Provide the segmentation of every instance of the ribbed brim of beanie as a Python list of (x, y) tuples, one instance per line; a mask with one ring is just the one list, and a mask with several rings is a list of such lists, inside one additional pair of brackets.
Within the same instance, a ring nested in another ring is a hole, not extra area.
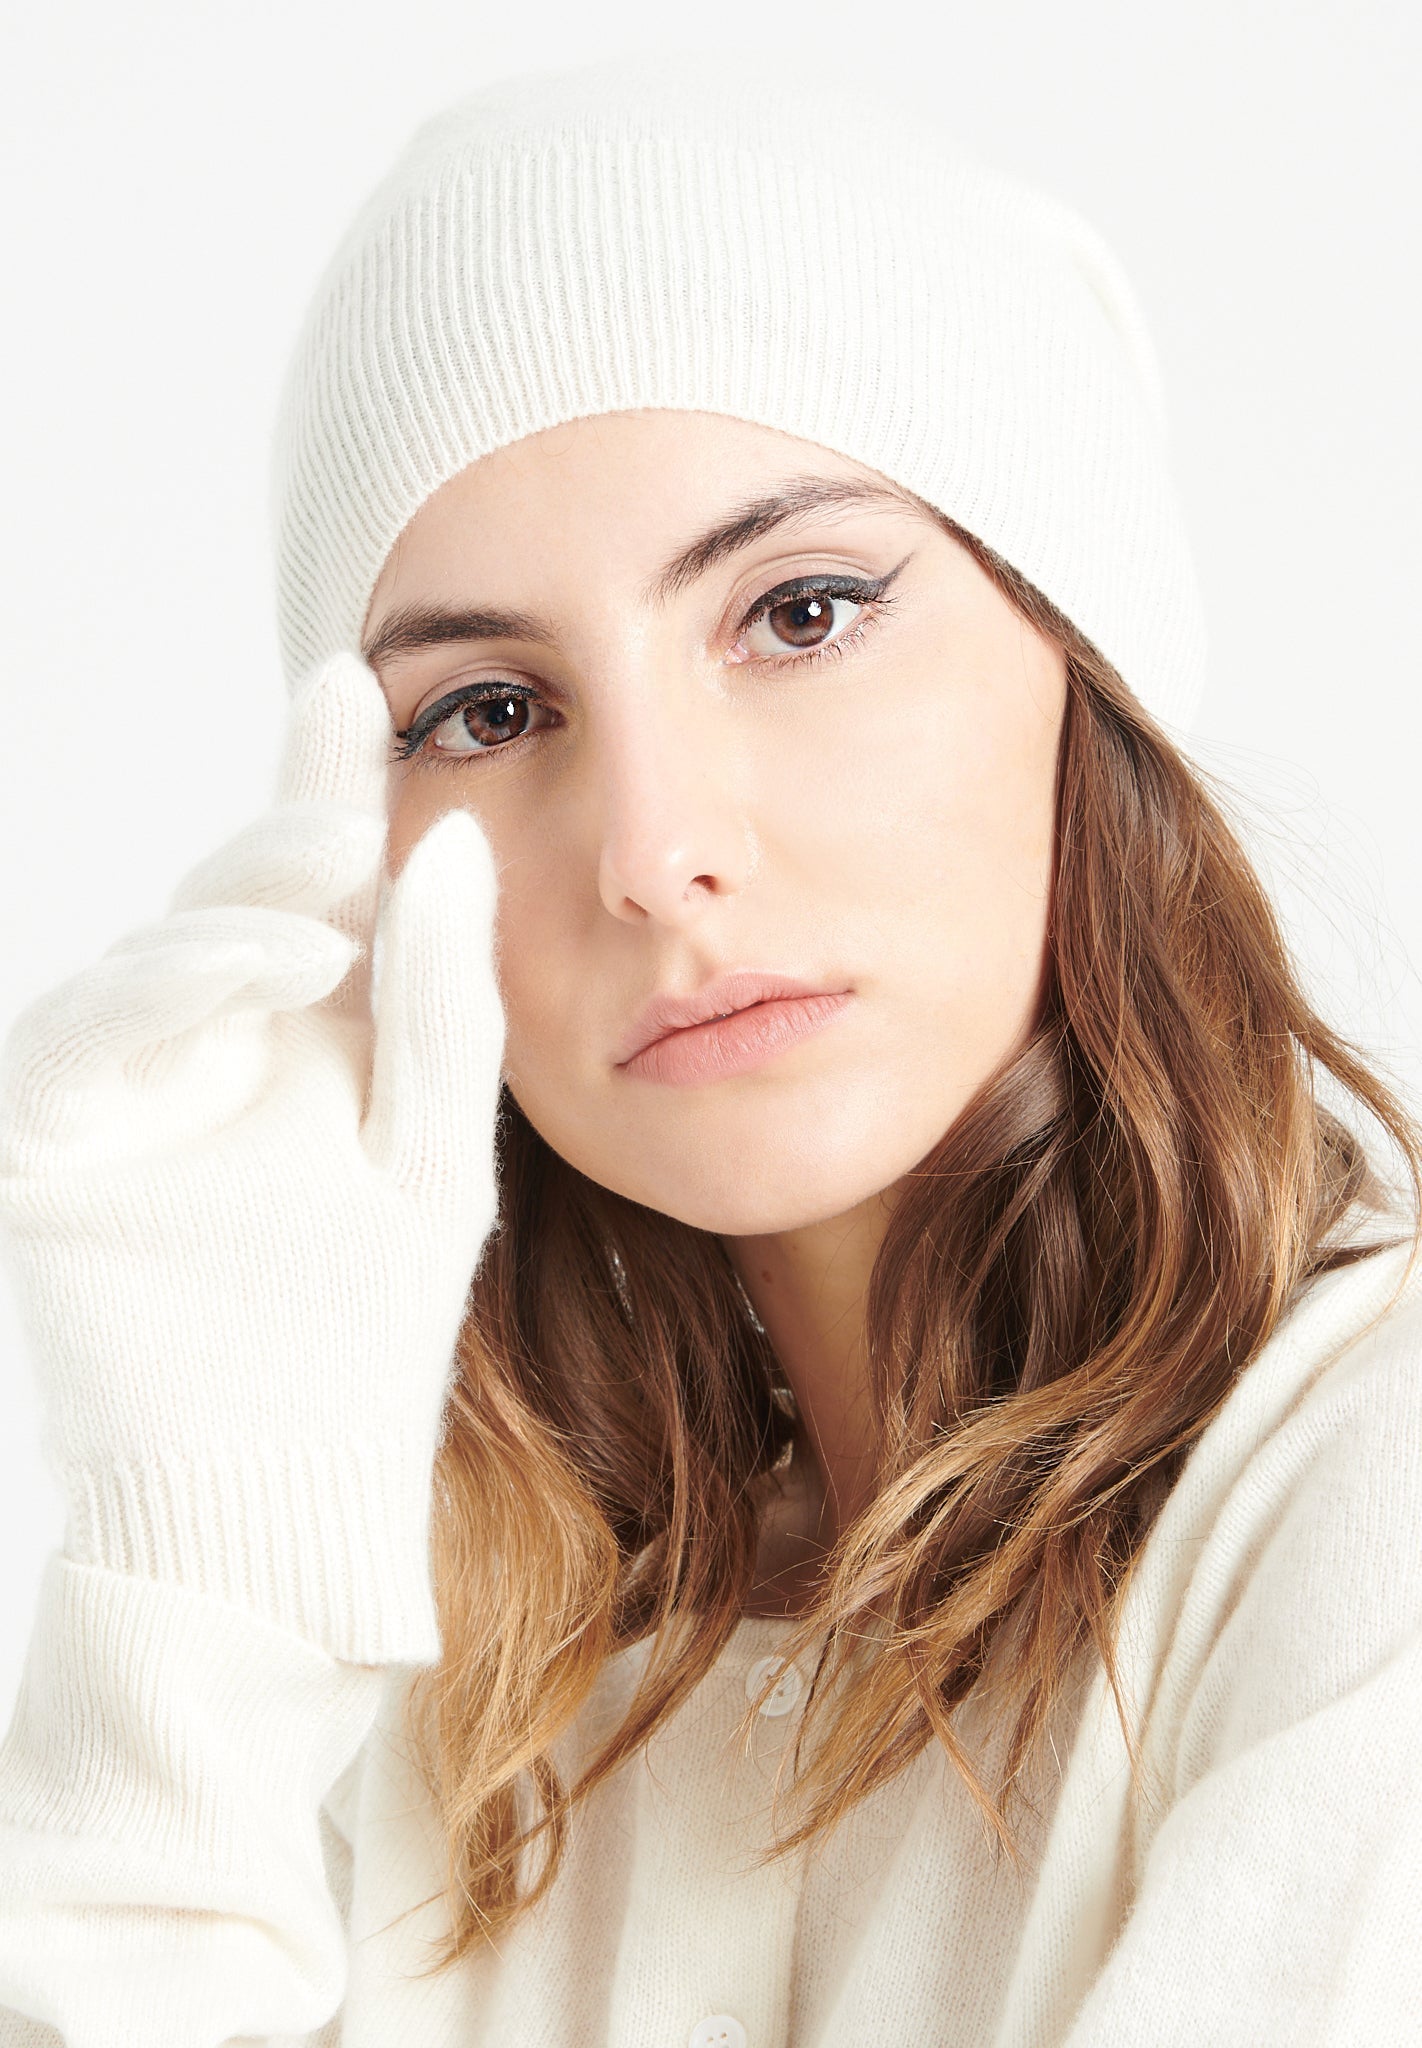
[(355, 216), (320, 279), (293, 352), (277, 414), (272, 473), (279, 643), (290, 688), (337, 647), (357, 647), (374, 583), (397, 536), (434, 490), (484, 453), (584, 414), (656, 407), (728, 414), (825, 446), (904, 485), (999, 553), (1064, 612), (1165, 727), (1187, 733), (1203, 689), (1207, 641), (1199, 588), (1174, 482), (1158, 364), (1138, 302), (1110, 246), (1070, 206), (983, 161), (904, 108), (803, 84), (750, 91), (735, 64), (651, 55), (501, 79), (426, 121)]

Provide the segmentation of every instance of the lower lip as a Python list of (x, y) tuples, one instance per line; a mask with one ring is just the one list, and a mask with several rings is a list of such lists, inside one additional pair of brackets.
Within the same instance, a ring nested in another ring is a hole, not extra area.
[(624, 1064), (622, 1071), (643, 1079), (672, 1084), (695, 1084), (747, 1072), (764, 1064), (795, 1043), (828, 1025), (852, 1000), (852, 990), (835, 993), (763, 1001), (719, 1019), (673, 1032), (654, 1042)]

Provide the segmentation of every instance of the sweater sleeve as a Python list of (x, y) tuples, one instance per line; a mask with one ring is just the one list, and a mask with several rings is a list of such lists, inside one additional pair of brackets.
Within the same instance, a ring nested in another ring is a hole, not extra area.
[(0, 2048), (258, 2048), (336, 2048), (347, 1961), (346, 1923), (329, 1862), (334, 1839), (322, 1803), (361, 1750), (391, 1676), (389, 1668), (348, 1663), (263, 1616), (177, 1584), (77, 1563), (58, 1551), (47, 1562), (15, 1712), (0, 1750)]
[(1132, 1903), (1112, 1949), (1065, 2034), (1061, 2048), (1356, 2048), (1357, 2043), (1422, 2044), (1422, 1346), (1417, 1313), (1328, 1372), (1278, 1435), (1259, 1448), (1195, 1570), (1196, 1613), (1183, 1615), (1180, 1634), (1199, 1641), (1170, 1753), (1173, 1778), (1141, 1838)]

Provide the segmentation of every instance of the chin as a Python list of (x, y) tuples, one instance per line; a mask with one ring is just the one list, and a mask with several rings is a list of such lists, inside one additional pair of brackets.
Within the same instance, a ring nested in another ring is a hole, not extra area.
[(847, 1214), (885, 1190), (921, 1161), (940, 1136), (944, 1125), (920, 1092), (901, 1100), (883, 1080), (866, 1087), (862, 1073), (854, 1086), (817, 1077), (813, 1086), (713, 1099), (713, 1091), (692, 1091), (665, 1106), (679, 1114), (584, 1118), (571, 1123), (551, 1105), (526, 1099), (514, 1088), (525, 1115), (553, 1150), (589, 1180), (658, 1213), (717, 1236), (758, 1236), (804, 1229)]
[(674, 1158), (609, 1161), (562, 1154), (591, 1180), (647, 1208), (705, 1232), (723, 1236), (760, 1236), (805, 1229), (846, 1214), (882, 1191), (913, 1161), (831, 1157), (821, 1147), (813, 1160), (762, 1145), (736, 1148), (712, 1147), (702, 1157), (685, 1150)]

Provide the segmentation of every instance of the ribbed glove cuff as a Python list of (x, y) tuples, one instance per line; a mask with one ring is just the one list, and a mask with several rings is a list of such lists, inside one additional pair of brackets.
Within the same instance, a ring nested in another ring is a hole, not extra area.
[(63, 1553), (75, 1563), (99, 1565), (134, 1576), (171, 1581), (252, 1611), (312, 1639), (340, 1659), (360, 1664), (437, 1663), (441, 1650), (429, 1549), (433, 1448), (427, 1435), (407, 1439), (252, 1447), (221, 1461), (165, 1457), (97, 1466), (66, 1463), (57, 1469), (70, 1508)]

